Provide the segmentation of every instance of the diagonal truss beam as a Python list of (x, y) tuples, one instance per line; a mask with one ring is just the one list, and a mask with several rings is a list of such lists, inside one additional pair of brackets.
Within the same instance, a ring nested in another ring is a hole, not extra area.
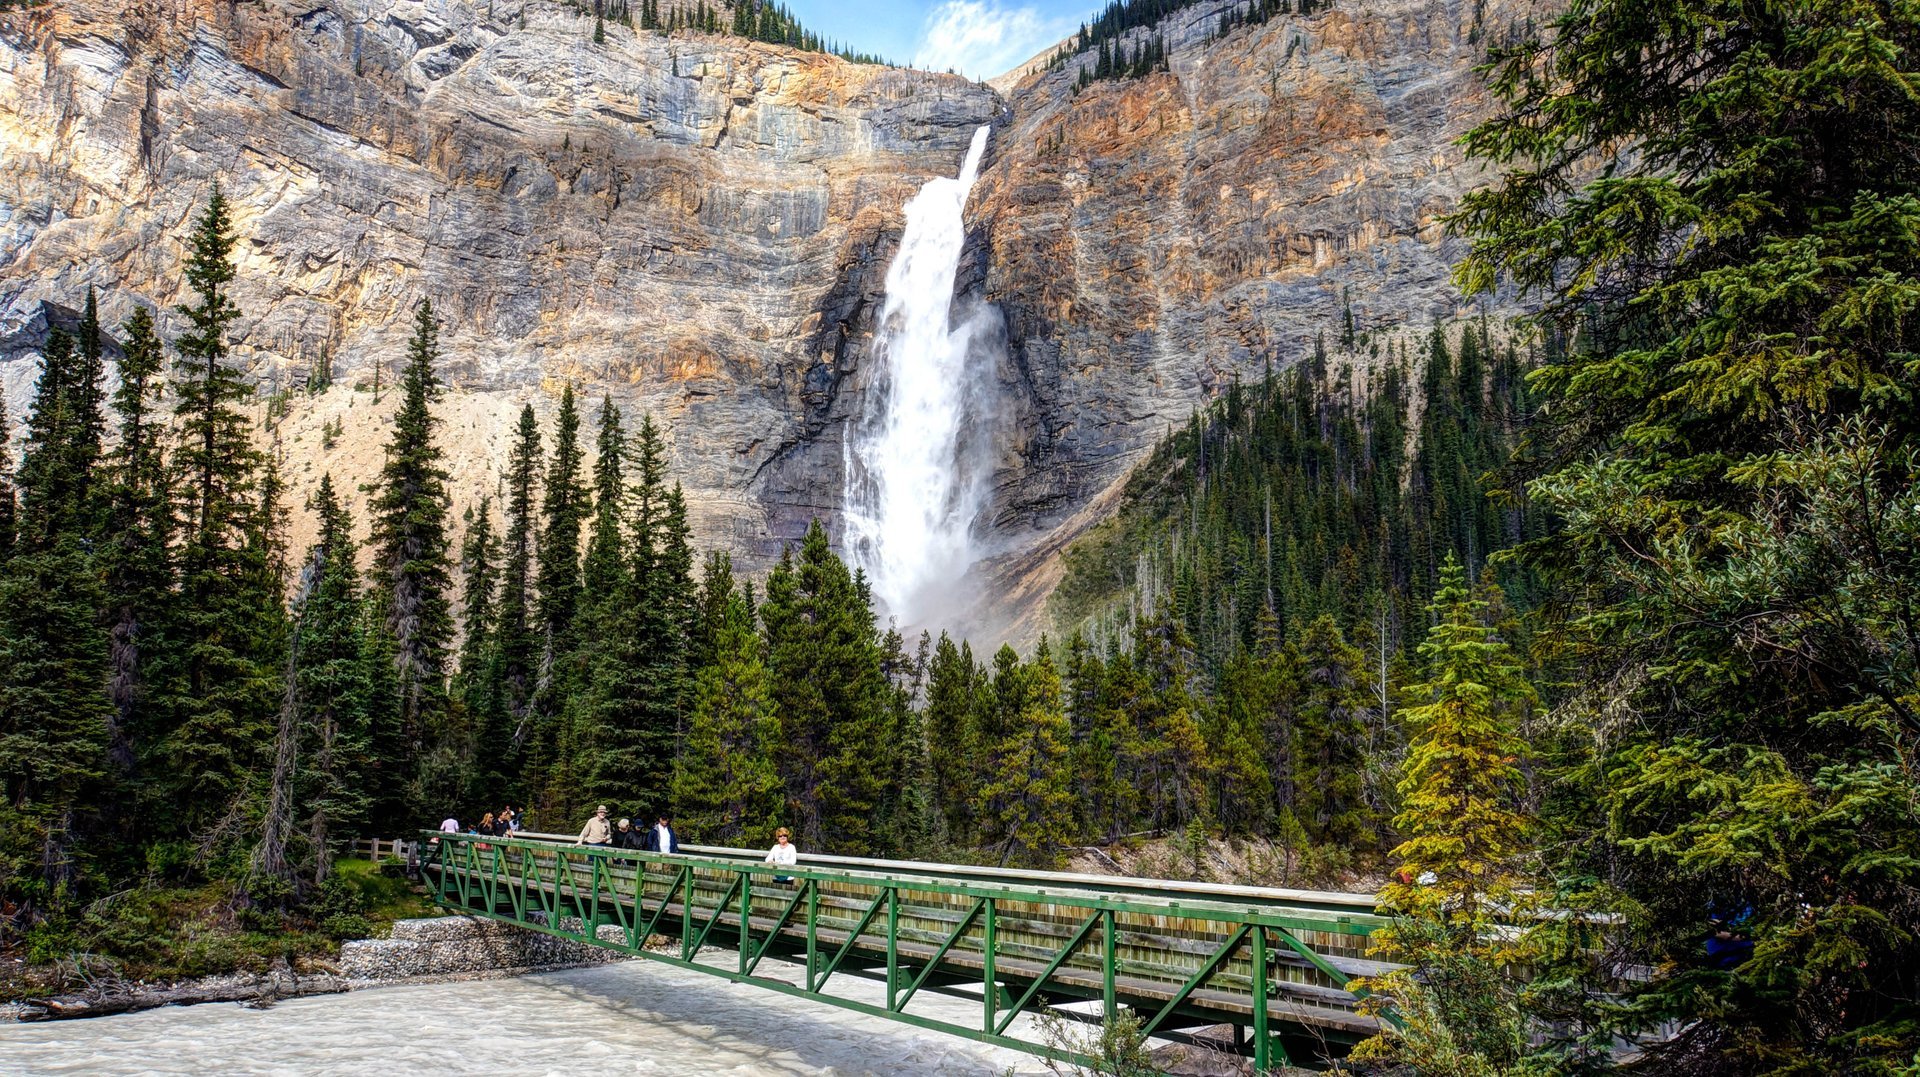
[(1139, 1032), (1143, 1037), (1150, 1034), (1185, 1001), (1190, 994), (1213, 975), (1219, 967), (1247, 938), (1251, 925), (1241, 924), (1229, 936), (1223, 945), (1204, 963), (1197, 969), (1150, 1020), (1140, 1026)]
[(986, 899), (976, 899), (956, 927), (939, 946), (918, 975), (902, 991), (898, 997), (889, 1001), (889, 1008), (895, 1011), (901, 1011), (939, 965), (946, 955), (984, 910)]
[(865, 931), (881, 908), (888, 904), (891, 888), (884, 888), (875, 898), (863, 914), (839, 949), (818, 973), (817, 980), (809, 970), (809, 991), (820, 992), (828, 980), (857, 942), (861, 933)]
[(1002, 1035), (1027, 1004), (1068, 958), (1088, 939), (1094, 928), (1104, 921), (1104, 913), (1096, 911), (1074, 933), (1039, 975), (1028, 986), (1023, 994), (1005, 1010), (1005, 1014), (991, 1031)]

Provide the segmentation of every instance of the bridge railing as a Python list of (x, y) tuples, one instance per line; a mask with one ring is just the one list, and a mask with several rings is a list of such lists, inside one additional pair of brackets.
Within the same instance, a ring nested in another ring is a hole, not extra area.
[[(430, 835), (429, 876), (440, 904), (745, 982), (1017, 1049), (1060, 1055), (1056, 1046), (1023, 1040), (1011, 1032), (1019, 1012), (1083, 1002), (1105, 1017), (1127, 1006), (1140, 1015), (1143, 1033), (1178, 1039), (1196, 1025), (1232, 1024), (1248, 1035), (1235, 1038), (1261, 1068), (1322, 1043), (1349, 1043), (1377, 1029), (1376, 1019), (1359, 1011), (1347, 980), (1387, 968), (1365, 957), (1368, 935), (1387, 921), (1371, 913), (1312, 907), (1309, 893), (1153, 881), (814, 857), (795, 867), (775, 867), (744, 850), (689, 848), (674, 856), (527, 837)], [(922, 990), (976, 999), (981, 1021), (963, 1026), (906, 1009)], [(883, 1006), (829, 993), (836, 976), (859, 976), (885, 983)], [(799, 984), (760, 971), (771, 954), (802, 965)], [(669, 949), (645, 949), (657, 936), (672, 940)], [(732, 944), (731, 957), (712, 950), (716, 941)]]

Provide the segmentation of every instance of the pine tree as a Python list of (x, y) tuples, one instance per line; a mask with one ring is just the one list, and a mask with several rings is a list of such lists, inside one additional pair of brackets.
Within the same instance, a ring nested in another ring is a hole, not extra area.
[(1199, 817), (1206, 804), (1204, 779), (1208, 766), (1208, 747), (1200, 736), (1200, 702), (1192, 691), (1196, 673), (1192, 665), (1192, 644), (1170, 605), (1163, 605), (1159, 612), (1142, 622), (1135, 632), (1131, 699), (1122, 706), (1136, 724), (1126, 764), (1149, 812), (1149, 825), (1156, 829), (1179, 830)]
[(854, 576), (830, 549), (824, 528), (814, 520), (796, 558), (787, 552), (769, 577), (762, 615), (781, 726), (779, 764), (801, 847), (828, 848), (854, 856), (876, 851), (872, 813), (884, 794), (884, 776), (892, 771), (897, 747), (887, 742), (886, 686), (872, 616)]
[(18, 524), (18, 507), (11, 440), (11, 425), (5, 409), (4, 399), (0, 399), (0, 569), (4, 566), (14, 551)]
[[(337, 498), (329, 473), (323, 475), (310, 506), (318, 517), (319, 533), (301, 569), (294, 602), (293, 624), (261, 837), (252, 854), (253, 892), (272, 894), (283, 900), (297, 893), (296, 876), (304, 865), (314, 886), (331, 872), (331, 844), (340, 826), (358, 820), (366, 806), (358, 759), (366, 744), (368, 684), (351, 519)], [(262, 880), (278, 880), (278, 887), (262, 887)]]
[(22, 494), (18, 542), (28, 551), (43, 551), (53, 548), (62, 534), (78, 534), (79, 488), (70, 466), (74, 454), (75, 414), (80, 369), (71, 335), (55, 327), (42, 352), (42, 367), (26, 428), (26, 447), (17, 478)]
[(682, 731), (683, 704), (690, 674), (687, 663), (693, 626), (694, 594), (684, 501), (678, 487), (667, 488), (664, 446), (650, 416), (643, 416), (634, 441), (634, 473), (628, 496), (631, 553), (626, 567), (628, 588), (619, 606), (619, 619), (608, 626), (592, 689), (595, 715), (591, 734), (583, 733), (589, 744), (588, 786), (594, 796), (665, 811), (671, 790), (673, 760)]
[(970, 647), (963, 643), (957, 647), (944, 631), (934, 648), (927, 675), (927, 696), (923, 717), (930, 750), (937, 764), (933, 771), (934, 795), (949, 842), (971, 843), (976, 830), (975, 807), (979, 778), (971, 764), (977, 756), (975, 724), (976, 694), (980, 677)]
[(310, 859), (312, 883), (317, 886), (331, 873), (333, 843), (367, 821), (370, 802), (364, 783), (365, 755), (369, 748), (371, 679), (367, 661), (351, 517), (335, 496), (329, 476), (324, 475), (313, 501), (320, 525), (318, 538), (307, 562), (295, 630), (299, 659), (296, 664), (301, 758), (296, 788)]
[(1044, 636), (1032, 660), (1019, 669), (1019, 707), (987, 754), (983, 784), (979, 793), (989, 812), (981, 833), (986, 845), (998, 848), (1000, 864), (1016, 863), (1044, 867), (1056, 866), (1060, 850), (1072, 837), (1073, 807), (1068, 760), (1070, 731), (1061, 696), (1061, 683)]
[[(371, 503), (374, 586), (396, 654), (396, 676), (400, 694), (401, 766), (409, 772), (447, 736), (446, 684), (453, 629), (450, 599), (448, 516), (451, 508), (441, 450), (435, 443), (432, 405), (439, 397), (437, 326), (430, 301), (423, 300), (415, 310), (414, 330), (401, 380), (401, 395), (377, 493)], [(443, 788), (427, 794), (438, 802), (454, 792)]]
[(18, 887), (31, 914), (57, 909), (77, 897), (87, 857), (80, 851), (83, 807), (104, 790), (112, 714), (106, 695), (106, 638), (98, 623), (103, 601), (83, 499), (93, 479), (68, 469), (92, 464), (82, 443), (90, 437), (84, 420), (85, 368), (67, 335), (57, 331), (49, 338), (31, 417), (27, 454), (20, 468), (23, 532), (0, 577), (0, 791), (4, 791), (13, 848), (31, 847), (33, 862), (20, 865), (20, 875), (34, 879)]
[(106, 478), (106, 540), (100, 549), (111, 644), (110, 696), (116, 713), (109, 734), (113, 764), (123, 776), (134, 769), (137, 745), (156, 733), (151, 716), (145, 713), (151, 671), (163, 641), (163, 620), (172, 586), (170, 493), (161, 444), (165, 426), (156, 412), (162, 388), (163, 347), (156, 334), (150, 310), (139, 306), (125, 324), (119, 387), (112, 401), (118, 420), (119, 445)]
[(679, 755), (672, 783), (672, 795), (681, 828), (715, 842), (763, 841), (782, 820), (784, 799), (775, 762), (779, 736), (772, 681), (761, 654), (762, 645), (746, 594), (736, 593), (729, 597), (716, 628), (714, 661), (700, 670), (696, 679), (685, 746)]
[(736, 585), (731, 555), (723, 550), (708, 551), (702, 574), (688, 664), (691, 670), (698, 671), (716, 660), (718, 639), (722, 624), (728, 615), (727, 608), (734, 596)]
[(1401, 714), (1413, 735), (1400, 775), (1401, 811), (1394, 821), (1405, 839), (1391, 854), (1401, 865), (1380, 896), (1382, 905), (1398, 914), (1395, 922), (1375, 935), (1377, 953), (1404, 965), (1369, 985), (1400, 1001), (1407, 1013), (1395, 1035), (1370, 1041), (1356, 1054), (1413, 1064), (1424, 1072), (1444, 1071), (1459, 1054), (1479, 1059), (1488, 1072), (1508, 1072), (1533, 1050), (1520, 1014), (1516, 987), (1502, 972), (1508, 964), (1529, 964), (1528, 944), (1495, 918), (1512, 920), (1519, 857), (1532, 824), (1520, 805), (1526, 783), (1520, 765), (1528, 752), (1517, 731), (1538, 700), (1519, 663), (1487, 623), (1490, 602), (1474, 597), (1459, 560), (1449, 553), (1429, 613), (1435, 621), (1419, 651), (1429, 664), (1427, 681), (1407, 689), (1413, 703)]
[(1486, 925), (1488, 904), (1503, 902), (1530, 823), (1518, 805), (1526, 784), (1519, 766), (1528, 752), (1517, 731), (1538, 699), (1508, 645), (1482, 620), (1490, 604), (1473, 596), (1459, 560), (1449, 554), (1441, 569), (1441, 585), (1428, 609), (1435, 622), (1419, 652), (1429, 664), (1428, 680), (1407, 690), (1413, 703), (1400, 715), (1411, 731), (1409, 751), (1400, 771), (1401, 810), (1394, 824), (1405, 840), (1390, 854), (1402, 864), (1396, 881), (1382, 890), (1382, 900), (1402, 913), (1441, 921), (1463, 939), (1475, 942)]
[(193, 829), (214, 822), (235, 807), (271, 736), (265, 718), (272, 713), (280, 679), (281, 599), (271, 570), (272, 544), (263, 529), (263, 461), (239, 405), (251, 395), (237, 370), (227, 365), (226, 330), (239, 313), (226, 292), (235, 275), (232, 254), (235, 242), (224, 197), (216, 186), (191, 240), (185, 276), (198, 301), (180, 308), (191, 329), (176, 342), (175, 414), (179, 443), (173, 455), (173, 487), (181, 533), (178, 548), (180, 593), (191, 598), (178, 604), (170, 627), (178, 643), (169, 653), (171, 731), (162, 749), (179, 823)]
[[(1473, 242), (1457, 276), (1471, 293), (1518, 292), (1537, 302), (1557, 354), (1531, 385), (1544, 399), (1521, 476), (1561, 523), (1530, 555), (1565, 604), (1548, 640), (1590, 688), (1558, 706), (1572, 730), (1591, 724), (1609, 735), (1569, 739), (1560, 788), (1583, 840), (1552, 849), (1558, 874), (1597, 876), (1636, 912), (1627, 959), (1654, 971), (1617, 1011), (1634, 1032), (1676, 1029), (1642, 1061), (1650, 1072), (1862, 1073), (1907, 1067), (1920, 1049), (1920, 907), (1912, 901), (1920, 841), (1912, 768), (1920, 746), (1920, 636), (1913, 613), (1916, 528), (1893, 523), (1915, 511), (1914, 459), (1920, 451), (1920, 375), (1909, 343), (1920, 328), (1920, 211), (1905, 163), (1920, 146), (1920, 101), (1910, 92), (1920, 14), (1905, 6), (1791, 5), (1751, 9), (1729, 23), (1715, 4), (1580, 2), (1491, 52), (1489, 78), (1500, 105), (1463, 143), (1500, 178), (1464, 199), (1454, 221)], [(1701, 945), (1708, 915), (1744, 909), (1752, 953), (1737, 969), (1713, 968)], [(1610, 168), (1589, 171), (1591, 146), (1635, 146)]]
[(509, 460), (507, 479), (507, 526), (499, 603), (500, 611), (495, 643), (502, 671), (505, 710), (513, 722), (509, 768), (513, 770), (530, 746), (532, 699), (539, 655), (533, 588), (534, 491), (541, 455), (538, 427), (531, 404), (522, 410)]
[(467, 531), (460, 558), (464, 584), (462, 610), (462, 643), (453, 693), (461, 705), (474, 742), (467, 756), (472, 759), (474, 794), (489, 804), (507, 795), (507, 763), (513, 727), (505, 705), (504, 674), (497, 645), (496, 592), (499, 586), (500, 542), (492, 527), (490, 499), (486, 498), (466, 513)]
[[(634, 573), (636, 566), (652, 561), (637, 548), (630, 559), (626, 534), (631, 499), (627, 476), (629, 448), (622, 417), (609, 398), (603, 398), (596, 441), (591, 532), (581, 574), (581, 599), (573, 677), (577, 685), (568, 698), (567, 724), (577, 742), (580, 764), (578, 799), (622, 803), (624, 810), (637, 813), (647, 806), (644, 799), (661, 791), (642, 786), (652, 767), (645, 761), (635, 715), (645, 691), (645, 656), (640, 652), (638, 594)], [(641, 536), (636, 548), (648, 541)]]
[(554, 697), (570, 688), (564, 677), (556, 679), (554, 663), (565, 659), (574, 649), (575, 622), (581, 597), (580, 538), (590, 505), (581, 479), (582, 455), (579, 439), (580, 420), (571, 383), (563, 391), (554, 426), (553, 450), (543, 482), (542, 522), (537, 551), (541, 656), (537, 699), (542, 721), (551, 725), (559, 716), (560, 700)]
[(1332, 617), (1323, 615), (1310, 624), (1296, 647), (1303, 687), (1294, 724), (1294, 812), (1311, 839), (1355, 849), (1367, 845), (1375, 823), (1365, 805), (1362, 778), (1365, 711), (1370, 702), (1364, 686), (1364, 656), (1349, 645)]

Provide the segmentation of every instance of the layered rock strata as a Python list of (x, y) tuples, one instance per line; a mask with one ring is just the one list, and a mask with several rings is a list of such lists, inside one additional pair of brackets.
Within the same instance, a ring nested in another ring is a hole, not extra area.
[[(868, 346), (904, 202), (931, 176), (953, 174), (977, 125), (995, 130), (972, 204), (962, 290), (1001, 307), (1008, 343), (998, 371), (1004, 432), (984, 545), (995, 553), (977, 609), (953, 614), (986, 633), (1039, 607), (1055, 551), (1167, 426), (1232, 378), (1290, 360), (1350, 302), (1364, 324), (1424, 320), (1455, 308), (1444, 274), (1457, 251), (1437, 222), (1472, 179), (1452, 142), (1486, 106), (1473, 65), (1488, 6), (1437, 0), (1349, 0), (1311, 18), (1284, 17), (1210, 41), (1229, 2), (1197, 4), (1162, 23), (1170, 71), (1072, 91), (1072, 69), (1041, 70), (1000, 91), (953, 76), (862, 65), (721, 36), (608, 30), (595, 44), (590, 15), (546, 0), (70, 0), (0, 14), (0, 334), (10, 345), (0, 369), (12, 415), (21, 416), (36, 369), (20, 343), (50, 301), (71, 308), (93, 284), (110, 322), (142, 303), (171, 309), (190, 220), (217, 180), (236, 203), (241, 236), (236, 351), (266, 395), (294, 389), (276, 429), (298, 505), (319, 475), (370, 476), (390, 425), (390, 385), (416, 302), (431, 298), (442, 320), (449, 394), (441, 407), (460, 507), (494, 488), (520, 402), (549, 410), (562, 383), (654, 414), (668, 434), (673, 472), (686, 485), (697, 539), (761, 567), (816, 514), (834, 522), (842, 498), (843, 433), (869, 383)], [(296, 390), (324, 367), (333, 387), (312, 396)]]

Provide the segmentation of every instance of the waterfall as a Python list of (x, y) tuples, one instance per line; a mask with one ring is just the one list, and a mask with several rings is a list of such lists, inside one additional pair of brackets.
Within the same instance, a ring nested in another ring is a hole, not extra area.
[(954, 288), (965, 236), (963, 211), (988, 139), (989, 127), (976, 129), (958, 177), (932, 179), (907, 203), (900, 246), (886, 273), (884, 302), (871, 353), (873, 374), (858, 423), (846, 441), (845, 519), (849, 551), (885, 609), (905, 625), (945, 624), (964, 603), (961, 583), (977, 555), (973, 530), (984, 501), (991, 465), (993, 380), (1004, 336), (997, 312), (984, 305), (956, 312)]

